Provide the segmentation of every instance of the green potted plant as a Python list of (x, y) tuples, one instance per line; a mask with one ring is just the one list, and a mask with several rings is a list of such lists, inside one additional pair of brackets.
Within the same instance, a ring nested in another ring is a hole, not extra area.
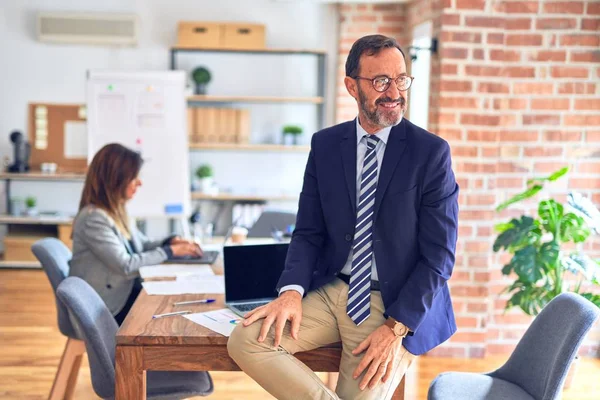
[(283, 140), (284, 144), (289, 144), (289, 142), (288, 138), (291, 138), (291, 144), (296, 145), (298, 144), (298, 139), (299, 135), (301, 135), (303, 131), (302, 127), (295, 125), (285, 125), (282, 130), (283, 136)]
[(213, 171), (211, 166), (207, 164), (204, 164), (199, 166), (196, 170), (196, 176), (199, 181), (200, 190), (205, 193), (210, 193), (213, 185)]
[(37, 201), (35, 197), (31, 196), (30, 196), (25, 199), (26, 211), (27, 215), (32, 216), (34, 216), (38, 214), (36, 207)]
[(192, 78), (196, 85), (196, 94), (201, 95), (206, 94), (206, 86), (211, 80), (211, 73), (207, 68), (203, 67), (198, 67), (193, 70), (192, 74)]
[[(552, 198), (539, 201), (537, 209), (537, 216), (522, 215), (505, 223), (497, 224), (496, 229), (499, 233), (493, 245), (494, 252), (507, 251), (512, 255), (510, 262), (503, 267), (502, 274), (515, 276), (515, 281), (502, 292), (512, 295), (506, 304), (505, 311), (517, 306), (527, 314), (533, 316), (537, 315), (542, 308), (556, 296), (567, 291), (578, 293), (600, 307), (600, 295), (586, 289), (581, 289), (584, 283), (589, 287), (600, 286), (600, 266), (598, 260), (594, 260), (582, 251), (582, 246), (592, 233), (600, 234), (600, 213), (590, 200), (578, 193), (572, 192), (567, 195), (567, 207)], [(496, 211), (502, 211), (511, 205), (533, 197), (543, 189), (545, 183), (556, 181), (568, 172), (567, 166), (546, 177), (529, 179), (527, 183), (528, 188), (499, 205)], [(577, 363), (576, 359), (565, 382), (565, 388), (570, 385)]]

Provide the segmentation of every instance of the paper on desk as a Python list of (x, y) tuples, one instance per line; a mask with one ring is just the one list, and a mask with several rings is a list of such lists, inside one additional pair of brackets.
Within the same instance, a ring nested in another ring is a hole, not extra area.
[(206, 265), (173, 264), (160, 264), (162, 265), (147, 266), (141, 267), (139, 270), (141, 278), (144, 279), (162, 277), (176, 277), (180, 275), (215, 276), (210, 266)]
[(236, 325), (242, 321), (243, 319), (228, 309), (221, 309), (207, 312), (183, 315), (184, 317), (196, 323), (223, 335), (229, 337)]
[(166, 295), (189, 294), (224, 294), (224, 280), (222, 275), (215, 275), (213, 276), (207, 276), (202, 279), (194, 280), (155, 281), (145, 282), (142, 283), (143, 287), (149, 295)]

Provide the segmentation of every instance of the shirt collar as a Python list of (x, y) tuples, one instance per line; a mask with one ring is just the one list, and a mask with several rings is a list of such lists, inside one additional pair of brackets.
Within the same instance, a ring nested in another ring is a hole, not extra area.
[[(386, 145), (392, 128), (392, 126), (383, 129), (375, 133), (376, 136), (382, 141), (384, 145)], [(362, 127), (359, 122), (359, 118), (357, 116), (356, 120), (357, 142), (357, 146), (365, 135), (369, 135), (368, 134)]]

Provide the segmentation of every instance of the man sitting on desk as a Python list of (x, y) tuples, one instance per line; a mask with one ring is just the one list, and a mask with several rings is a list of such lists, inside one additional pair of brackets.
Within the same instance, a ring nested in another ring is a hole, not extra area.
[[(279, 298), (247, 314), (246, 321), (235, 329), (228, 342), (229, 354), (245, 372), (278, 399), (389, 399), (413, 360), (446, 340), (455, 332), (456, 328), (447, 281), (453, 270), (457, 234), (458, 188), (451, 166), (450, 148), (445, 141), (402, 118), (406, 109), (407, 93), (413, 78), (407, 75), (404, 54), (394, 39), (379, 35), (364, 37), (355, 42), (347, 59), (345, 86), (358, 103), (358, 118), (318, 132), (313, 136), (300, 199), (296, 227), (289, 248), (284, 271), (278, 283)], [(314, 349), (341, 340), (343, 348), (338, 385), (335, 393), (328, 389), (312, 371), (294, 357), (294, 353)]]

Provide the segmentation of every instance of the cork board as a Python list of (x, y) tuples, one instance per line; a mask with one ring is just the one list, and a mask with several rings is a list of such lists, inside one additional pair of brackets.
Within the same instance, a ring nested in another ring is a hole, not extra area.
[[(64, 104), (30, 103), (28, 116), (29, 122), (29, 138), (31, 145), (30, 167), (32, 171), (40, 170), (42, 163), (56, 163), (60, 172), (84, 172), (87, 167), (87, 157), (80, 148), (86, 145), (87, 137), (78, 137), (86, 134), (83, 125), (86, 121), (85, 104)], [(68, 137), (74, 142), (75, 150), (67, 150), (72, 147), (69, 142), (65, 143)]]

